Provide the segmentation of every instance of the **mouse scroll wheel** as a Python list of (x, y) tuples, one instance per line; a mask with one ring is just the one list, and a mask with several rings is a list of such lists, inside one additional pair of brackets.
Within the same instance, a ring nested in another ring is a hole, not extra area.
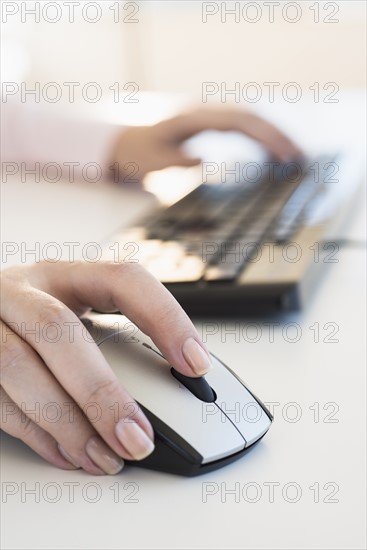
[(199, 377), (195, 378), (183, 375), (179, 372), (173, 368), (171, 368), (171, 372), (174, 377), (183, 385), (194, 395), (199, 399), (204, 402), (214, 402), (216, 399), (216, 395), (214, 391), (207, 382), (204, 377)]

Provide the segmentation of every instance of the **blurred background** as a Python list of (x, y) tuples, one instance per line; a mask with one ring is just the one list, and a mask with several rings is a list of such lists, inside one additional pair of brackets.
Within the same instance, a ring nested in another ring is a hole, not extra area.
[[(363, 112), (359, 118), (361, 100), (357, 105), (353, 95), (366, 87), (366, 4), (364, 0), (329, 2), (300, 1), (237, 2), (159, 1), (145, 1), (61, 2), (2, 2), (2, 63), (3, 101), (6, 82), (31, 90), (40, 86), (40, 100), (55, 113), (60, 108), (76, 108), (77, 114), (114, 124), (149, 124), (171, 115), (187, 105), (203, 103), (203, 91), (207, 90), (206, 103), (235, 103), (240, 107), (251, 107), (279, 125), (307, 150), (345, 146), (339, 142), (346, 133), (340, 129), (340, 125), (363, 125)], [(307, 120), (311, 112), (316, 124), (330, 127), (328, 132), (302, 134), (302, 116)], [(161, 182), (165, 189), (159, 198), (170, 201), (179, 195), (169, 196), (162, 171), (154, 182), (154, 174), (149, 179), (152, 191), (159, 193)], [(208, 141), (196, 152), (197, 143), (187, 150), (205, 159), (207, 148), (211, 160), (222, 152), (221, 147), (213, 154), (213, 142)], [(42, 90), (51, 98), (57, 93), (50, 83), (56, 83), (61, 95), (58, 101), (44, 100)], [(100, 91), (101, 97), (87, 102), (82, 94), (86, 86), (90, 98)], [(75, 100), (70, 102), (70, 83), (74, 83)], [(334, 132), (330, 126), (338, 119), (339, 132)], [(227, 141), (228, 147), (237, 154), (236, 144)], [(8, 96), (19, 100), (20, 92)], [(30, 93), (26, 103), (33, 103), (34, 99)], [(247, 143), (250, 157), (253, 143)], [(175, 177), (186, 177), (176, 170)], [(273, 83), (273, 101), (269, 83)], [(167, 177), (171, 177), (174, 169), (169, 169)], [(300, 100), (292, 100), (298, 93)], [(355, 133), (362, 129), (348, 129)]]
[[(228, 82), (228, 87), (236, 81), (242, 83), (275, 81), (281, 84), (295, 80), (306, 91), (317, 81), (321, 83), (335, 82), (342, 88), (365, 86), (365, 23), (366, 1), (312, 2), (238, 2), (150, 1), (130, 2), (75, 2), (73, 15), (67, 2), (2, 2), (3, 18), (2, 81), (25, 81), (29, 83), (50, 81), (63, 82), (86, 82), (97, 81), (107, 89), (115, 82), (136, 82), (141, 90), (185, 93), (200, 101), (203, 81)], [(39, 3), (39, 20), (31, 13)]]

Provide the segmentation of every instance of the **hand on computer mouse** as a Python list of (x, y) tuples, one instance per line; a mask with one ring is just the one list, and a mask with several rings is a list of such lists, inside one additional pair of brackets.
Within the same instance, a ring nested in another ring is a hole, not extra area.
[(127, 390), (123, 388), (96, 345), (79, 318), (91, 308), (104, 312), (121, 311), (143, 331), (150, 336), (170, 364), (184, 375), (200, 376), (211, 368), (209, 355), (190, 320), (170, 293), (151, 275), (136, 263), (45, 263), (9, 268), (1, 274), (1, 428), (9, 434), (22, 440), (44, 458), (56, 466), (66, 469), (81, 468), (92, 474), (117, 473), (124, 465), (123, 459), (140, 460), (149, 455), (154, 448), (153, 428)]
[(252, 112), (237, 109), (225, 108), (202, 108), (185, 113), (150, 126), (131, 127), (123, 132), (112, 155), (112, 162), (118, 165), (120, 181), (125, 180), (124, 166), (129, 166), (131, 171), (131, 163), (138, 167), (133, 178), (141, 180), (148, 172), (165, 168), (171, 166), (179, 166), (188, 167), (197, 165), (202, 161), (198, 158), (191, 158), (185, 155), (181, 148), (182, 142), (204, 130), (237, 131), (250, 137), (262, 144), (274, 157), (284, 162), (288, 162), (304, 156), (302, 151), (282, 132), (273, 125)]

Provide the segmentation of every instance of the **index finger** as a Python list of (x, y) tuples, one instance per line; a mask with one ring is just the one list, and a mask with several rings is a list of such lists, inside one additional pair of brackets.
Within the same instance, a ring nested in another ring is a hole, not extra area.
[(184, 375), (191, 376), (202, 376), (212, 367), (210, 357), (193, 324), (180, 305), (166, 288), (146, 270), (137, 263), (112, 263), (108, 262), (90, 263), (79, 262), (71, 264), (62, 262), (57, 264), (47, 263), (33, 266), (30, 279), (35, 286), (56, 297), (75, 311), (90, 307), (102, 312), (120, 311), (125, 315), (153, 340), (168, 362)]
[(181, 114), (172, 119), (163, 121), (158, 125), (163, 132), (171, 133), (174, 132), (177, 140), (184, 140), (189, 138), (204, 130), (233, 131), (238, 131), (257, 141), (266, 147), (271, 154), (285, 162), (301, 158), (305, 155), (300, 148), (278, 128), (258, 115), (249, 111), (231, 108), (202, 108), (194, 111)]

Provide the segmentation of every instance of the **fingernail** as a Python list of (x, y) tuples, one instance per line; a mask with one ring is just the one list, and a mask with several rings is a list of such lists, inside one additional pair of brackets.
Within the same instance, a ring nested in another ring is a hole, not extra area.
[(116, 425), (115, 430), (116, 435), (122, 444), (136, 460), (141, 460), (151, 454), (154, 449), (154, 444), (143, 429), (135, 422), (127, 419), (122, 418)]
[(212, 365), (209, 357), (204, 350), (194, 338), (190, 337), (184, 343), (182, 347), (182, 352), (186, 360), (196, 375), (202, 375), (212, 369)]
[(58, 445), (58, 449), (61, 455), (76, 468), (80, 468), (81, 466), (74, 461), (74, 460), (65, 450), (59, 443)]
[(107, 474), (112, 475), (116, 474), (121, 471), (124, 465), (124, 461), (113, 452), (102, 440), (99, 436), (92, 436), (88, 441), (86, 445), (85, 450), (87, 454), (92, 461)]

